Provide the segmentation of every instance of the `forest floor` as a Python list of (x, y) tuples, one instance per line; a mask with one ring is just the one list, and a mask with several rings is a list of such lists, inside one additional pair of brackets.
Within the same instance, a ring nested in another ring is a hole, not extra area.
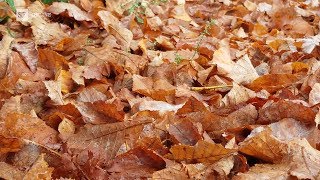
[(320, 133), (318, 125), (320, 121), (320, 8), (318, 0), (295, 1), (289, 0), (123, 0), (75, 0), (62, 2), (19, 0), (7, 0), (0, 3), (0, 178), (9, 179), (133, 179), (258, 179), (320, 179)]

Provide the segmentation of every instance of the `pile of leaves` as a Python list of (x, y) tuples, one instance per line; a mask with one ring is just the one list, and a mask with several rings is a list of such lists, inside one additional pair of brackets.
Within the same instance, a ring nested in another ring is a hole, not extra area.
[(320, 100), (320, 15), (319, 1), (243, 0), (108, 0), (77, 0), (66, 2), (16, 0), (0, 3), (0, 177), (6, 179), (147, 179), (296, 179), (320, 179), (320, 134), (318, 127), (320, 120), (319, 106)]

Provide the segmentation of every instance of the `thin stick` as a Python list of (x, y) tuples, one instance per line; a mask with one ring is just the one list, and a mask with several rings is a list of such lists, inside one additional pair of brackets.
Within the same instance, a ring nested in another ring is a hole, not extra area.
[(233, 87), (233, 85), (217, 85), (219, 86), (214, 86), (200, 87), (190, 87), (190, 90), (195, 91), (210, 90), (212, 90), (222, 88), (229, 87)]

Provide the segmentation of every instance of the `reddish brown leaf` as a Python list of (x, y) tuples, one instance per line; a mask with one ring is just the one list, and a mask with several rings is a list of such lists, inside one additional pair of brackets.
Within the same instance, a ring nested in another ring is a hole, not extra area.
[(263, 89), (268, 91), (269, 93), (273, 93), (285, 87), (287, 87), (294, 84), (295, 83), (299, 80), (297, 76), (292, 74), (269, 74), (260, 77), (256, 79), (250, 84), (247, 86), (251, 89), (255, 91), (259, 91)]
[(266, 106), (259, 110), (259, 118), (257, 122), (259, 123), (263, 123), (263, 124), (275, 122), (285, 118), (292, 118), (308, 124), (313, 124), (316, 114), (317, 113), (312, 110), (312, 108), (307, 107), (300, 104), (294, 103), (295, 102), (280, 100), (282, 101), (274, 102), (272, 103), (267, 106)]

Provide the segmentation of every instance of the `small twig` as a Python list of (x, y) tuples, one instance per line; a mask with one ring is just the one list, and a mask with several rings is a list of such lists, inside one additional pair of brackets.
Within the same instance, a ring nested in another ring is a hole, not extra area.
[(190, 87), (190, 90), (195, 91), (210, 90), (212, 90), (222, 88), (229, 87), (233, 87), (233, 85), (217, 85), (219, 86), (214, 86), (200, 87)]

